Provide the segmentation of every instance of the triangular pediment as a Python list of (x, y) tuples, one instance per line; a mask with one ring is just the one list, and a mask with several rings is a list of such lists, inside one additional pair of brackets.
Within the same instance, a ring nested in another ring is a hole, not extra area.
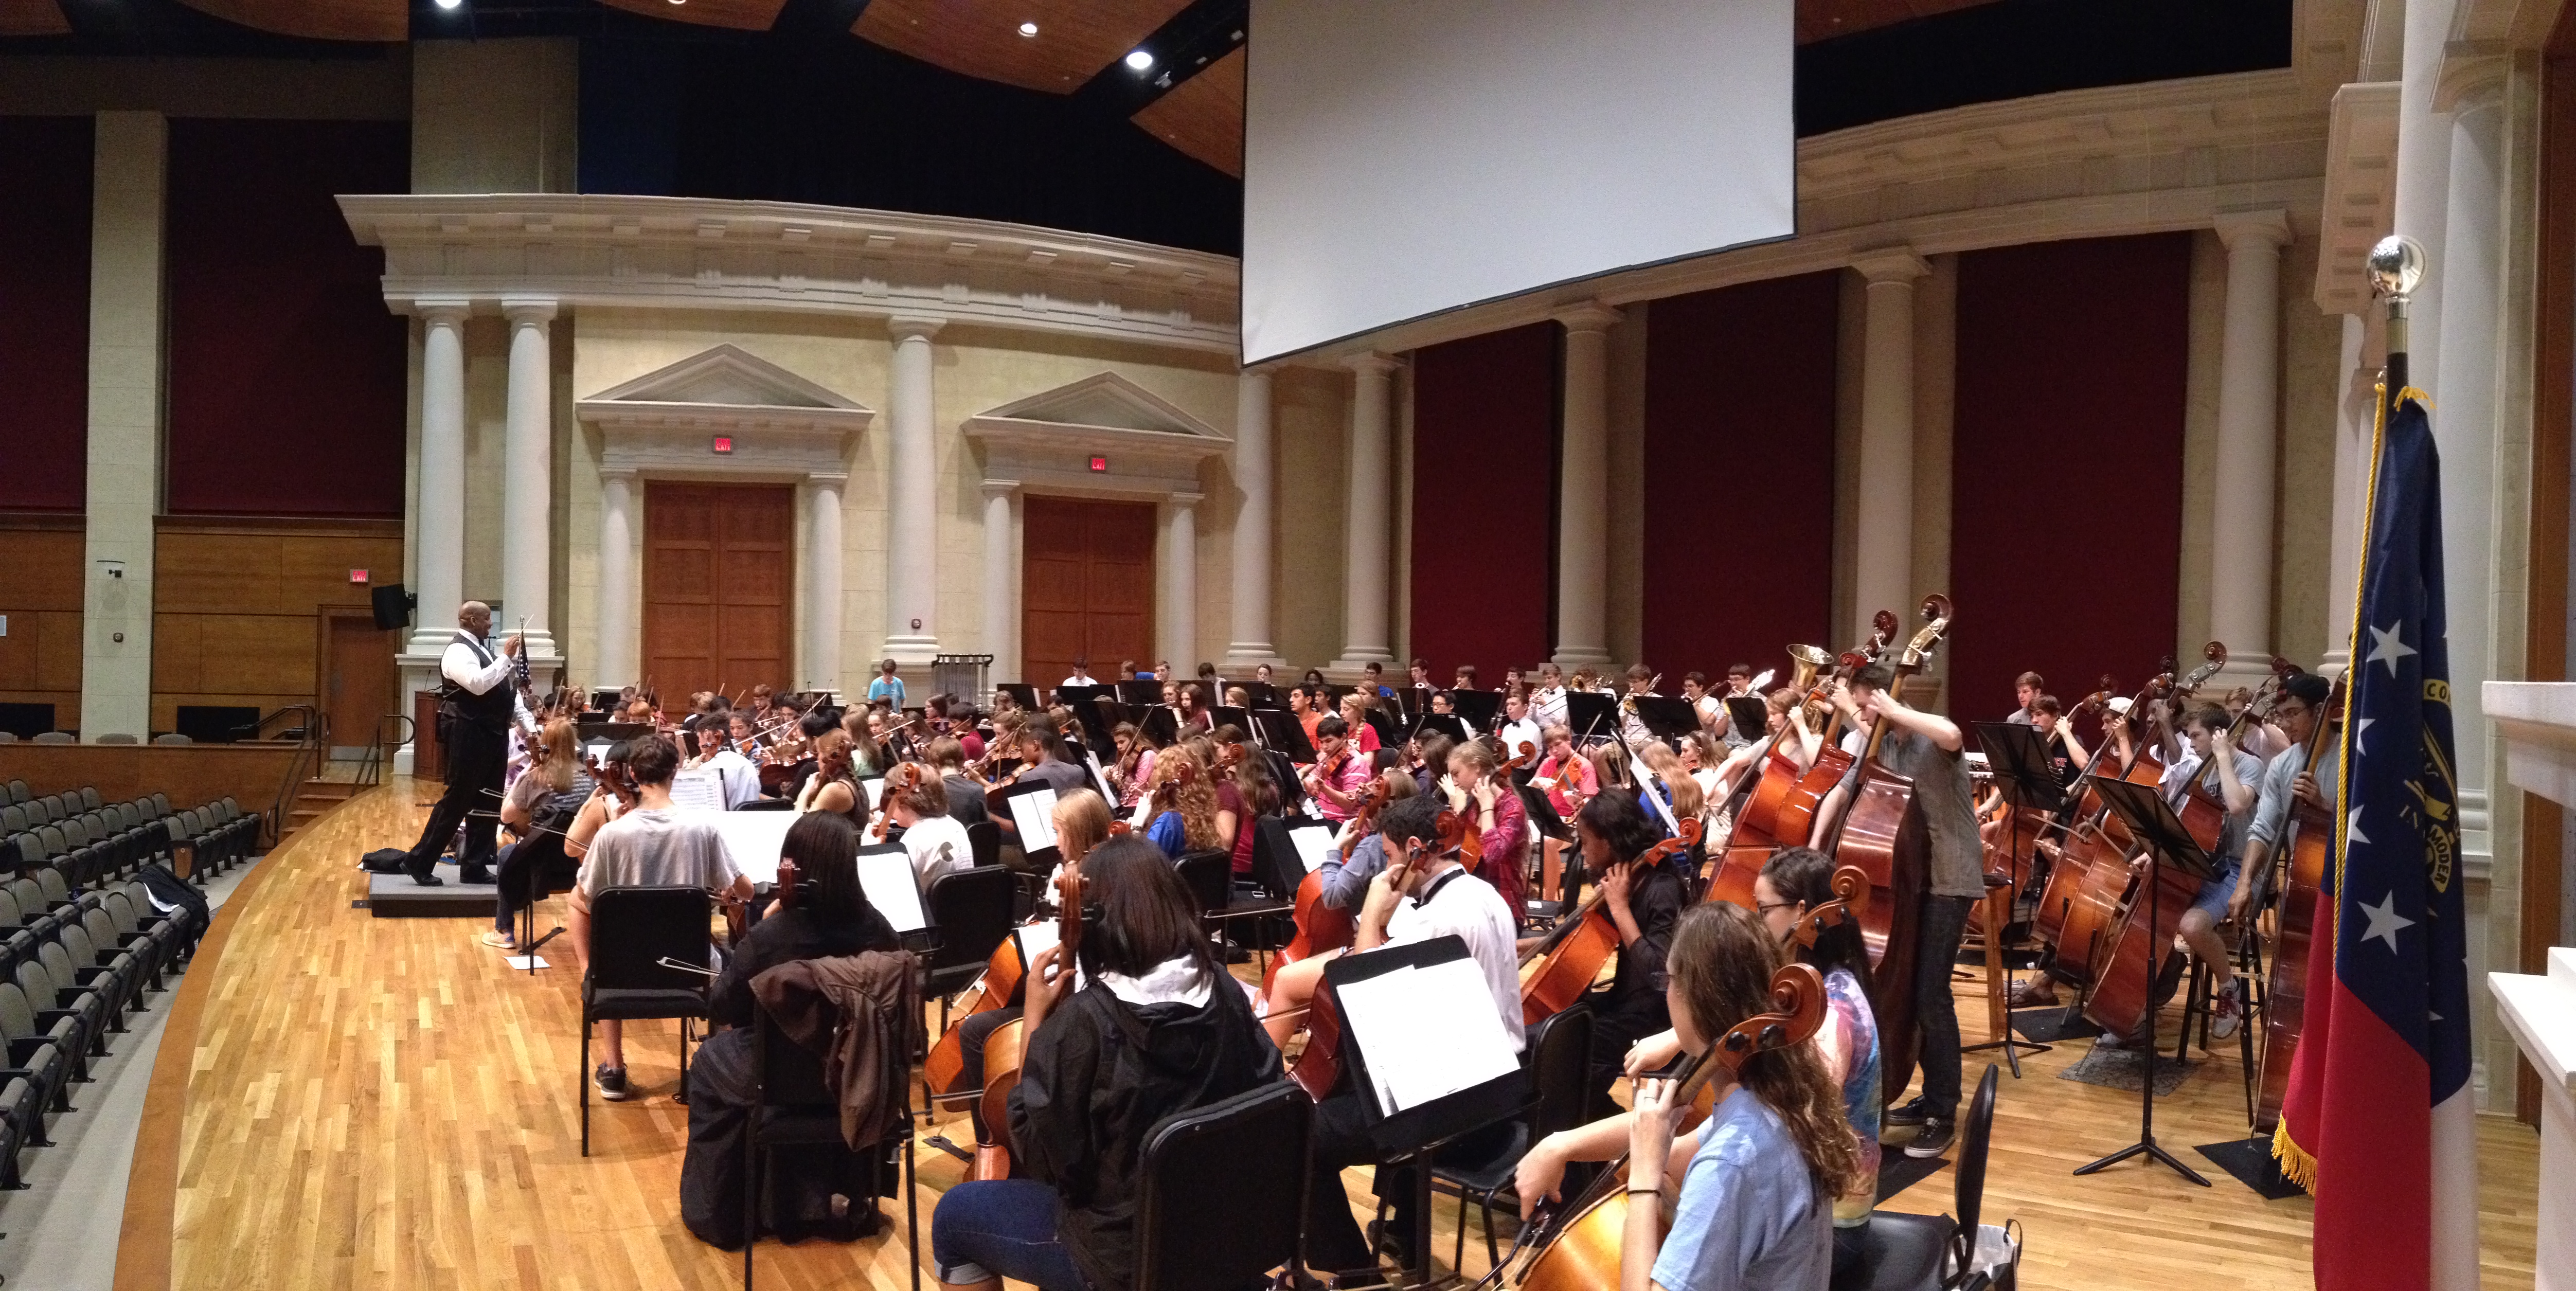
[(977, 416), (977, 422), (1005, 421), (1077, 428), (1135, 431), (1226, 440), (1224, 433), (1128, 379), (1112, 372), (1102, 373), (997, 407)]
[(731, 344), (721, 344), (696, 355), (635, 378), (586, 398), (584, 404), (675, 404), (867, 412), (860, 404), (771, 362), (748, 353)]

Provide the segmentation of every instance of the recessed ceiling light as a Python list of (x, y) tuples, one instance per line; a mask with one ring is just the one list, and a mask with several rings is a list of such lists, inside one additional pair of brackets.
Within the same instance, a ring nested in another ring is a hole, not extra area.
[(462, 0), (434, 0), (440, 9), (452, 11), (461, 5)]
[(1140, 48), (1125, 56), (1124, 63), (1130, 70), (1141, 73), (1151, 69), (1155, 64), (1154, 55)]
[(1038, 24), (1032, 21), (1024, 21), (1018, 25), (1017, 31), (1024, 37), (1035, 37), (1039, 32)]

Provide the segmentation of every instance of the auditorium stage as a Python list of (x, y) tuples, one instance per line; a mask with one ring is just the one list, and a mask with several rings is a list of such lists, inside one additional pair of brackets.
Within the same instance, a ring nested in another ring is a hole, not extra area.
[[(718, 1288), (740, 1284), (740, 1257), (698, 1243), (679, 1223), (677, 1190), (687, 1111), (674, 1103), (676, 1025), (630, 1026), (627, 1055), (641, 1099), (593, 1106), (593, 1156), (579, 1156), (577, 973), (563, 941), (546, 947), (555, 966), (530, 976), (508, 972), (473, 919), (377, 919), (351, 904), (367, 891), (358, 855), (413, 839), (436, 786), (399, 779), (339, 806), (267, 857), (225, 907), (173, 1006), (138, 1138), (117, 1266), (118, 1291), (182, 1288), (546, 1288)], [(2235, 1048), (2226, 1044), (2156, 1108), (2159, 1139), (2213, 1179), (2205, 1191), (2135, 1162), (2083, 1180), (2067, 1171), (2136, 1137), (2137, 1096), (2055, 1078), (2085, 1052), (2081, 1041), (2024, 1060), (2025, 1078), (2003, 1081), (1986, 1195), (1988, 1221), (2017, 1217), (2027, 1230), (2026, 1285), (2040, 1288), (2309, 1287), (2308, 1201), (2264, 1202), (2189, 1149), (2245, 1134)], [(2483, 1285), (2496, 1291), (2532, 1285), (2537, 1138), (2526, 1126), (2489, 1117), (2481, 1120)], [(784, 1288), (909, 1286), (899, 1204), (889, 1201), (893, 1237), (846, 1246), (759, 1247), (761, 1285)], [(922, 1222), (962, 1169), (953, 1159), (926, 1147), (919, 1154)], [(1888, 1203), (1899, 1210), (1948, 1211), (1954, 1175), (1945, 1168)], [(1971, 1044), (1985, 1038), (1982, 987), (1960, 983), (1962, 1023)], [(1446, 1257), (1457, 1203), (1443, 1198), (1435, 1250)], [(1472, 1217), (1465, 1273), (1486, 1268)], [(562, 920), (560, 898), (540, 908), (540, 928)], [(927, 1130), (968, 1138), (962, 1120)]]

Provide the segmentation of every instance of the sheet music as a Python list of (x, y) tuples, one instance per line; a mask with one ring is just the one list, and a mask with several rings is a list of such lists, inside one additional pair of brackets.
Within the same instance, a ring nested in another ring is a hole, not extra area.
[(1034, 852), (1057, 847), (1059, 841), (1052, 824), (1052, 812), (1057, 800), (1054, 789), (1050, 786), (1030, 793), (1014, 796), (1007, 799), (1024, 852)]
[(857, 874), (863, 890), (870, 901), (898, 933), (912, 932), (927, 926), (910, 857), (900, 843), (861, 848), (856, 857)]
[(1481, 1084), (1518, 1069), (1518, 1061), (1494, 1004), (1493, 995), (1473, 957), (1461, 957), (1425, 967), (1409, 966), (1335, 988), (1345, 1027), (1358, 1043), (1382, 1113), (1390, 1116)]
[(720, 812), (726, 810), (726, 800), (719, 776), (712, 767), (699, 767), (677, 772), (671, 781), (670, 794), (675, 807), (686, 810), (702, 810)]
[(865, 792), (868, 808), (872, 813), (880, 807), (884, 782), (882, 777), (872, 777), (858, 781)]
[(1289, 827), (1287, 833), (1303, 863), (1305, 872), (1315, 872), (1331, 855), (1334, 832), (1330, 824), (1319, 824)]
[(714, 810), (692, 810), (688, 818), (711, 826), (722, 840), (734, 867), (757, 885), (774, 884), (786, 833), (798, 818), (797, 813), (773, 811), (737, 812)]
[[(1019, 927), (1016, 931), (1023, 958), (1023, 966), (1032, 965), (1041, 953), (1060, 944), (1060, 927), (1057, 921), (1049, 919), (1035, 921)], [(1088, 981), (1075, 963), (1075, 989), (1081, 989)]]
[(1665, 797), (1654, 789), (1654, 774), (1635, 753), (1631, 752), (1629, 760), (1632, 774), (1670, 833), (1678, 835), (1679, 831), (1677, 821)]

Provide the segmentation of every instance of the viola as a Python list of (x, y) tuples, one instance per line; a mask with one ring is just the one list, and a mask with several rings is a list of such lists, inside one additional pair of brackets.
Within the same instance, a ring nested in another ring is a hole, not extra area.
[(886, 778), (881, 787), (878, 817), (873, 827), (873, 840), (880, 842), (885, 840), (892, 822), (892, 805), (898, 795), (919, 788), (926, 776), (924, 767), (916, 762), (905, 762), (898, 765)]
[[(1556, 1220), (1553, 1214), (1529, 1230), (1540, 1234), (1518, 1281), (1522, 1291), (1592, 1291), (1617, 1286), (1630, 1196), (1625, 1189), (1632, 1168), (1663, 1170), (1665, 1162), (1632, 1162), (1624, 1155), (1598, 1176)], [(1810, 964), (1794, 963), (1783, 966), (1771, 979), (1770, 1008), (1732, 1026), (1693, 1065), (1674, 1094), (1676, 1105), (1695, 1102), (1720, 1070), (1734, 1075), (1755, 1055), (1805, 1043), (1822, 1026), (1828, 1005), (1821, 975)], [(1659, 1235), (1669, 1227), (1659, 1222)]]
[[(1571, 1005), (1588, 991), (1602, 969), (1621, 948), (1621, 935), (1606, 903), (1604, 888), (1597, 886), (1578, 911), (1568, 917), (1520, 958), (1524, 1025), (1533, 1025)], [(1680, 820), (1677, 835), (1654, 844), (1631, 863), (1630, 874), (1647, 871), (1698, 844), (1702, 823), (1695, 817)]]
[[(2305, 990), (2316, 931), (2316, 916), (2333, 861), (2337, 822), (2333, 812), (2302, 799), (2292, 800), (2293, 830), (2287, 876), (2276, 899), (2276, 942), (2264, 998), (2264, 1031), (2254, 1126), (2260, 1132), (2269, 1132), (2278, 1122), (2297, 1045), (2303, 1030)], [(2321, 778), (2318, 759), (2326, 753), (2328, 728), (2341, 726), (2346, 680), (2339, 675), (2306, 743), (2306, 770)]]
[[(1025, 1017), (997, 1027), (987, 1039), (985, 1053), (985, 1083), (979, 1104), (982, 1122), (991, 1142), (979, 1140), (968, 1178), (979, 1180), (1007, 1179), (1012, 1175), (1008, 1098), (1020, 1078), (1028, 1037)], [(1075, 973), (1083, 920), (1084, 886), (1078, 861), (1061, 867), (1057, 881), (1059, 893), (1059, 973)]]

